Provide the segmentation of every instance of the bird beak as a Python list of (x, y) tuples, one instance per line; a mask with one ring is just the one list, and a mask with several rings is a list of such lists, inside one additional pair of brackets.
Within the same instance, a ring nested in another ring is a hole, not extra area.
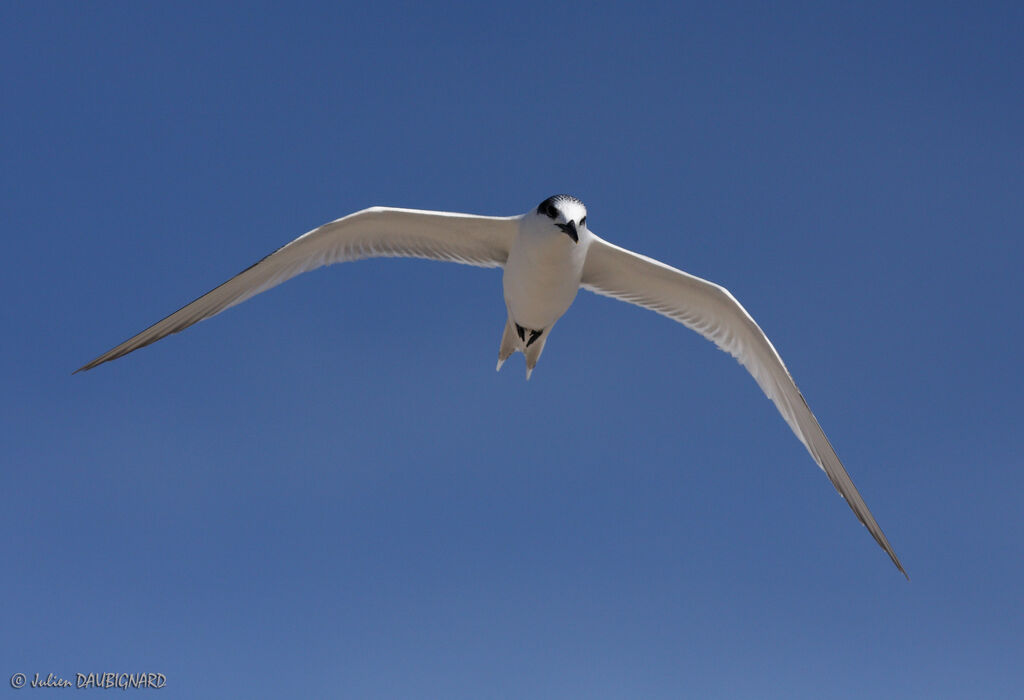
[(570, 220), (568, 223), (562, 224), (555, 224), (572, 239), (574, 243), (578, 243), (578, 234), (575, 221)]

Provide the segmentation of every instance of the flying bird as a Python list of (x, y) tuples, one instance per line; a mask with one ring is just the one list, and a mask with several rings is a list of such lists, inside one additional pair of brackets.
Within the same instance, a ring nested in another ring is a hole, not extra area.
[(841, 462), (772, 343), (742, 305), (725, 288), (601, 239), (589, 229), (585, 205), (576, 197), (561, 194), (546, 198), (539, 206), (522, 215), (507, 217), (482, 216), (459, 213), (378, 207), (362, 210), (309, 231), (199, 298), (76, 370), (88, 370), (185, 329), (302, 273), (334, 263), (379, 257), (415, 257), (503, 269), (503, 292), (508, 313), (499, 348), (497, 370), (517, 350), (525, 355), (528, 380), (556, 323), (570, 307), (580, 288), (629, 302), (662, 314), (697, 332), (737, 359), (750, 373), (850, 507), (903, 574), (907, 574)]

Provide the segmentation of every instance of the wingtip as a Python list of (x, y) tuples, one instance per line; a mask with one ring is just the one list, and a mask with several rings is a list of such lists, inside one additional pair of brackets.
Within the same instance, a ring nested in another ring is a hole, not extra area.
[(496, 371), (500, 371), (505, 361), (505, 359), (500, 358), (498, 359), (496, 367)]
[(903, 574), (907, 581), (911, 581), (909, 575), (896, 555), (886, 540), (884, 544), (880, 542), (884, 551), (889, 555), (891, 560), (898, 570)]
[(72, 376), (78, 373), (88, 371), (103, 363), (94, 360), (80, 367), (72, 372)]

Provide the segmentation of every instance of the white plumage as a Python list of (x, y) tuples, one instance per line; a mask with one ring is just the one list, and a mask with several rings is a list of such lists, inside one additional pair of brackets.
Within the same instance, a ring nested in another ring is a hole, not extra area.
[(645, 307), (681, 323), (715, 343), (744, 365), (848, 504), (902, 573), (906, 574), (895, 553), (853, 483), (771, 342), (738, 301), (724, 288), (654, 260), (608, 243), (588, 230), (584, 203), (569, 195), (555, 195), (527, 214), (511, 217), (490, 217), (453, 213), (376, 207), (357, 212), (308, 232), (191, 303), (76, 370), (88, 370), (182, 330), (297, 275), (325, 265), (373, 257), (419, 257), (487, 267), (504, 267), (503, 288), (508, 314), (499, 351), (498, 369), (515, 350), (525, 353), (528, 379), (557, 320), (567, 311), (580, 288)]

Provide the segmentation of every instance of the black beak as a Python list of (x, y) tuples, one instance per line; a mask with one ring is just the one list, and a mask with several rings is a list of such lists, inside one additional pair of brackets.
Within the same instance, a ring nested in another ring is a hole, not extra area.
[(562, 224), (555, 224), (564, 232), (576, 243), (578, 243), (578, 234), (575, 221), (569, 221), (568, 223)]

